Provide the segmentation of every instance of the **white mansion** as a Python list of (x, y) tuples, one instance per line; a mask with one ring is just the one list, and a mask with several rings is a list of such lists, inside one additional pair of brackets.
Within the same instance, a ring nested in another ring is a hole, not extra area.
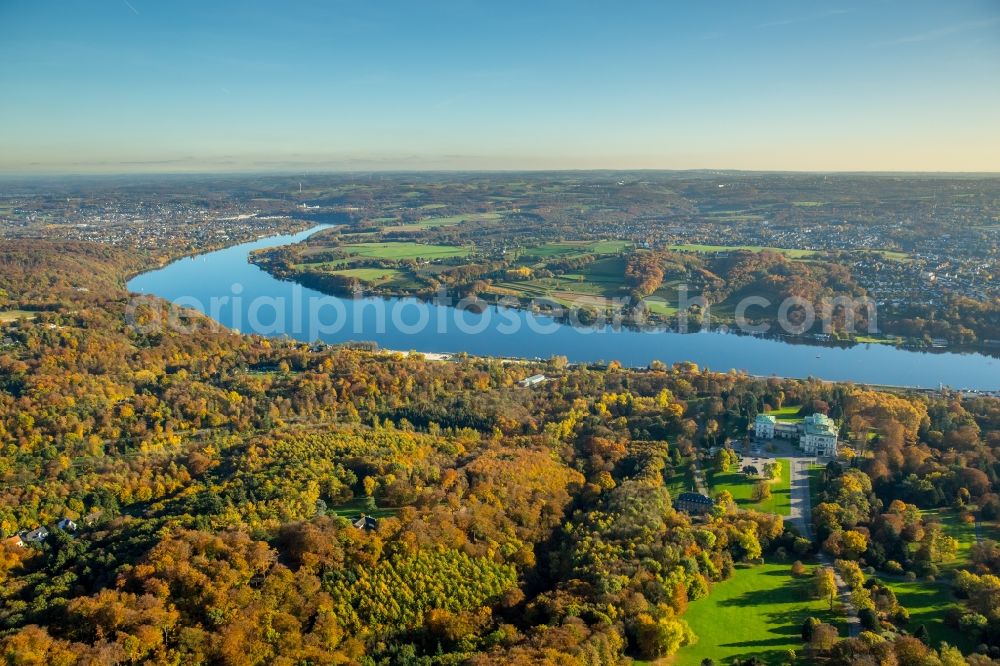
[(763, 439), (783, 438), (788, 439), (797, 439), (800, 448), (807, 453), (832, 457), (837, 455), (838, 433), (837, 427), (833, 420), (821, 413), (816, 413), (806, 417), (801, 423), (788, 423), (780, 422), (773, 416), (766, 414), (757, 414), (754, 425), (754, 432), (757, 437)]

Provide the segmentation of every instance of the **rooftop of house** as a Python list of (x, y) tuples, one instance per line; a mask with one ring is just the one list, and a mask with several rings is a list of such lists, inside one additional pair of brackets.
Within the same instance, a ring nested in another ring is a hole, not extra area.
[(712, 505), (715, 502), (710, 498), (697, 492), (684, 492), (679, 494), (677, 501), (680, 502), (688, 502), (698, 504)]
[(26, 541), (41, 541), (47, 538), (50, 532), (43, 526), (20, 534), (21, 538)]
[(758, 423), (768, 423), (772, 424), (772, 425), (776, 423), (776, 419), (773, 415), (767, 414), (757, 414), (755, 422)]
[(357, 520), (353, 522), (354, 527), (359, 529), (374, 530), (378, 528), (378, 520), (372, 516), (368, 516), (362, 513)]
[(830, 418), (824, 414), (819, 413), (815, 413), (804, 418), (805, 431), (809, 434), (820, 435), (837, 435), (837, 430), (835, 422)]

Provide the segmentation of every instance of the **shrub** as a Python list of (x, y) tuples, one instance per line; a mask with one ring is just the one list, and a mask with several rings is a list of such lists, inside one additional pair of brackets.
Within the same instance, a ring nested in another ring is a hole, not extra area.
[(876, 612), (870, 608), (862, 608), (858, 613), (858, 615), (862, 628), (872, 631), (878, 631), (880, 628), (880, 624)]
[(956, 604), (947, 606), (943, 613), (943, 622), (948, 626), (957, 629), (961, 620), (966, 613), (966, 609), (961, 606)]
[(838, 633), (836, 627), (832, 625), (824, 623), (820, 623), (813, 628), (812, 635), (809, 642), (810, 651), (814, 654), (828, 652), (836, 643), (838, 639)]
[(988, 622), (986, 617), (978, 613), (969, 613), (961, 617), (958, 624), (961, 630), (970, 634), (970, 635), (978, 637), (986, 627)]
[(803, 641), (808, 643), (811, 639), (815, 628), (821, 624), (820, 620), (814, 617), (808, 617), (803, 623), (801, 631), (801, 636)]

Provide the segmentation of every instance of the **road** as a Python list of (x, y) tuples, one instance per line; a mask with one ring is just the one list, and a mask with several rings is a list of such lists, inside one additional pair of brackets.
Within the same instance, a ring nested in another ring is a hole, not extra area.
[[(809, 474), (810, 466), (819, 462), (816, 457), (806, 455), (799, 449), (786, 442), (771, 440), (761, 447), (761, 453), (748, 456), (747, 462), (760, 466), (765, 458), (787, 458), (790, 464), (791, 508), (786, 520), (792, 523), (804, 537), (812, 540), (811, 519), (811, 504)], [(818, 556), (820, 563), (834, 569), (838, 593), (845, 610), (849, 636), (856, 637), (860, 632), (860, 623), (857, 612), (851, 601), (851, 591), (834, 567), (834, 559), (820, 549)], [(775, 451), (768, 453), (764, 447), (769, 445), (775, 447)]]
[(708, 497), (710, 496), (707, 486), (703, 471), (697, 457), (695, 457), (693, 463), (694, 467), (693, 478), (697, 492)]
[[(809, 467), (816, 462), (816, 458), (802, 457), (791, 458), (791, 511), (788, 519), (797, 527), (802, 535), (812, 540), (811, 521), (811, 503), (809, 477)], [(838, 593), (845, 610), (849, 636), (854, 637), (858, 636), (860, 632), (860, 622), (857, 611), (851, 601), (851, 590), (836, 570), (833, 559), (821, 549), (818, 553), (818, 558), (823, 565), (834, 569)]]

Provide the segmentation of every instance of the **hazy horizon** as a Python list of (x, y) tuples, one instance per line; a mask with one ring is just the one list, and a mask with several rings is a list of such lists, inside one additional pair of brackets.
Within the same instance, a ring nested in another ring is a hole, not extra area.
[(154, 3), (147, 0), (114, 0), (104, 3), (9, 2), (0, 8), (9, 36), (0, 46), (0, 87), (13, 93), (0, 103), (0, 174), (256, 173), (313, 172), (687, 170), (886, 173), (1000, 173), (1000, 4), (986, 0), (955, 2), (846, 2), (818, 7), (783, 1), (681, 7), (641, 2), (625, 10), (598, 3), (511, 3), (499, 8), (462, 2), (357, 4), (343, 3)]
[(78, 171), (26, 171), (0, 170), (0, 181), (60, 179), (103, 179), (156, 177), (197, 177), (214, 178), (266, 176), (289, 178), (310, 178), (328, 176), (412, 175), (511, 174), (630, 174), (680, 174), (691, 173), (801, 175), (809, 175), (893, 177), (897, 176), (932, 177), (1000, 177), (1000, 171), (894, 170), (843, 170), (702, 168), (577, 168), (521, 168), (497, 169), (481, 168), (455, 169), (436, 168), (328, 169), (287, 168), (283, 170), (262, 168), (258, 169), (249, 168), (229, 170), (194, 168), (187, 170), (147, 170), (135, 169), (127, 171), (96, 170)]

